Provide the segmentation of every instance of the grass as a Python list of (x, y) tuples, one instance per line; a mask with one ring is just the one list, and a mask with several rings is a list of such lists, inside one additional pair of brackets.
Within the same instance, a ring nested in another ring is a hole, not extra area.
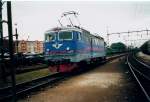
[[(51, 74), (49, 70), (50, 69), (40, 69), (40, 70), (28, 72), (20, 74), (17, 74), (16, 77), (16, 83), (20, 83), (30, 81), (34, 79), (38, 78), (49, 75)], [(10, 77), (9, 76), (9, 78), (10, 78)]]

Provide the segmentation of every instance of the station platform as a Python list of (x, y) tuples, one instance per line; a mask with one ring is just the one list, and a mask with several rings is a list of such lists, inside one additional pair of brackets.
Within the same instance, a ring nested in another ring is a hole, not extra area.
[(150, 55), (145, 54), (141, 52), (138, 52), (137, 55), (138, 58), (142, 59), (142, 62), (143, 60), (146, 64), (150, 65)]
[[(107, 63), (89, 71), (79, 75), (69, 78), (64, 81), (61, 82), (57, 85), (53, 87), (54, 88), (49, 87), (31, 95), (23, 99), (21, 99), (17, 102), (138, 102), (136, 101), (143, 98), (139, 97), (141, 96), (138, 91), (137, 85), (130, 76), (128, 68), (126, 66), (124, 57), (110, 61)], [(136, 98), (138, 97), (139, 99)]]

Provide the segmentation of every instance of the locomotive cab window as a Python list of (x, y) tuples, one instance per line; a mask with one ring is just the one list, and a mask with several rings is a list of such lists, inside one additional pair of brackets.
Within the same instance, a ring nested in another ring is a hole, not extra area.
[(45, 41), (48, 42), (56, 40), (55, 39), (55, 34), (48, 34), (50, 33), (46, 34), (46, 35)]
[(59, 32), (59, 40), (72, 40), (73, 38), (72, 32)]

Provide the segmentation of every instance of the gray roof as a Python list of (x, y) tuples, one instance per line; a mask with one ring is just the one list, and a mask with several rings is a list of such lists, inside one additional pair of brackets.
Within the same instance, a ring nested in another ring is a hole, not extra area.
[(81, 28), (77, 26), (70, 26), (66, 27), (56, 27), (48, 30), (44, 33), (54, 32), (62, 30), (60, 31), (67, 31), (65, 30), (69, 31), (67, 30), (73, 31), (86, 32), (90, 34), (90, 35), (100, 39), (104, 39), (103, 38), (97, 35), (94, 35), (89, 32), (89, 31), (83, 28)]

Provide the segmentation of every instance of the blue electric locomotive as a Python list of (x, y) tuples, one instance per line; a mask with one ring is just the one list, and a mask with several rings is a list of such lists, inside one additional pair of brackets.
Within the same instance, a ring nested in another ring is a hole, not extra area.
[(45, 59), (48, 63), (50, 65), (50, 69), (51, 71), (64, 72), (70, 72), (74, 70), (77, 70), (78, 66), (86, 63), (92, 63), (97, 61), (101, 61), (105, 59), (106, 54), (105, 50), (105, 46), (104, 39), (101, 37), (90, 34), (90, 32), (82, 28), (76, 27), (56, 27), (58, 28), (54, 28), (45, 32), (45, 38), (44, 47)]

